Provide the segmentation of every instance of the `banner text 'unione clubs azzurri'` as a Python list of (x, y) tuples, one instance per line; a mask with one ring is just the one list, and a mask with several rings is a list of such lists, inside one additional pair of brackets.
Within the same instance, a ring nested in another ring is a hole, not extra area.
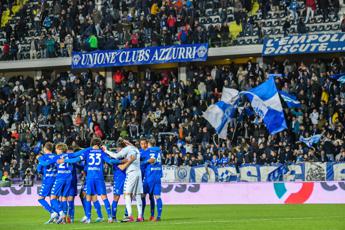
[(206, 61), (208, 56), (208, 44), (197, 44), (179, 45), (159, 47), (136, 48), (131, 49), (109, 50), (103, 50), (91, 52), (73, 52), (72, 59), (72, 69), (81, 68), (87, 68), (108, 67), (117, 66), (140, 65), (149, 64), (170, 63), (185, 62)]
[(324, 53), (345, 52), (345, 33), (325, 33), (321, 34), (313, 34), (293, 35), (280, 38), (269, 38), (265, 39), (262, 54), (264, 56), (289, 55), (293, 54), (316, 53)]

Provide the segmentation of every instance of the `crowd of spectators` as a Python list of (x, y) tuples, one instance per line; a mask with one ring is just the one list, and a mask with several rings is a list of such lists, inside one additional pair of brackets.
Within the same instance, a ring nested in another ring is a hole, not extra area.
[[(205, 66), (193, 65), (188, 66), (186, 81), (179, 81), (176, 72), (169, 70), (157, 72), (147, 69), (140, 73), (118, 69), (114, 71), (112, 88), (106, 87), (105, 77), (96, 72), (89, 71), (80, 73), (62, 72), (54, 77), (47, 73), (35, 78), (20, 76), (9, 79), (1, 78), (0, 85), (0, 136), (1, 140), (0, 157), (0, 171), (8, 173), (10, 178), (17, 177), (25, 178), (27, 172), (34, 172), (36, 163), (35, 156), (39, 149), (39, 143), (50, 141), (55, 143), (64, 142), (77, 148), (87, 147), (93, 136), (100, 137), (111, 145), (119, 137), (130, 138), (133, 142), (143, 136), (156, 138), (163, 151), (163, 162), (167, 165), (202, 165), (206, 163), (220, 166), (232, 164), (254, 163), (264, 165), (278, 162), (283, 163), (310, 161), (314, 162), (345, 161), (344, 134), (345, 116), (344, 112), (345, 98), (345, 86), (328, 77), (333, 74), (345, 72), (344, 57), (328, 60), (316, 59), (307, 64), (291, 62), (287, 60), (282, 63), (275, 62), (262, 66), (250, 61), (244, 65)], [(285, 73), (285, 77), (276, 79), (277, 87), (298, 97), (302, 104), (300, 109), (285, 109), (285, 117), (289, 128), (273, 136), (268, 135), (265, 125), (257, 120), (249, 105), (245, 100), (241, 106), (244, 112), (230, 123), (227, 141), (219, 140), (214, 130), (202, 116), (202, 112), (221, 97), (222, 87), (228, 87), (244, 90), (252, 88), (264, 81), (268, 73)], [(312, 148), (298, 142), (300, 136), (308, 137), (312, 135), (322, 133), (322, 140)]]
[[(315, 23), (315, 15), (323, 14), (323, 22), (329, 22), (330, 11), (339, 21), (338, 14), (340, 8), (338, 0), (306, 0), (301, 6), (301, 1), (291, 0), (277, 1), (261, 0), (257, 1), (249, 0), (234, 0), (230, 1), (222, 0), (211, 1), (203, 0), (196, 1), (184, 0), (104, 0), (100, 6), (96, 5), (95, 1), (73, 0), (52, 0), (50, 1), (31, 1), (22, 8), (17, 15), (19, 19), (7, 24), (2, 28), (6, 39), (0, 54), (4, 60), (12, 60), (21, 59), (29, 56), (31, 59), (62, 56), (71, 56), (72, 50), (78, 51), (82, 50), (89, 51), (100, 49), (115, 49), (125, 47), (138, 47), (164, 45), (192, 43), (208, 43), (212, 47), (237, 45), (237, 35), (243, 35), (250, 36), (254, 35), (258, 38), (252, 41), (261, 43), (265, 34), (263, 28), (266, 18), (270, 19), (269, 13), (284, 12), (286, 20), (281, 26), (285, 35), (292, 34), (292, 25), (297, 24), (297, 33), (308, 33), (306, 23)], [(9, 8), (15, 1), (7, 0), (0, 6)], [(25, 56), (23, 51), (29, 51), (29, 55)], [(24, 47), (24, 41), (28, 43), (28, 47)], [(233, 11), (228, 11), (228, 7), (232, 7)], [(206, 12), (206, 9), (211, 9), (211, 13)], [(273, 29), (278, 25), (270, 25)]]

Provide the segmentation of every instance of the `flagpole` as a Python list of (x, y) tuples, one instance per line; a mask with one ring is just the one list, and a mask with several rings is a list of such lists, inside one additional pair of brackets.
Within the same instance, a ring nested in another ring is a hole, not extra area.
[[(237, 117), (235, 129), (232, 135), (231, 144), (233, 142), (235, 135), (235, 134), (237, 130), (238, 124), (240, 119), (238, 118)], [(244, 108), (239, 115), (238, 117), (241, 117), (244, 111)]]
[(236, 125), (234, 131), (232, 135), (231, 144), (233, 141), (234, 137), (237, 130), (237, 127), (239, 122), (236, 122)]

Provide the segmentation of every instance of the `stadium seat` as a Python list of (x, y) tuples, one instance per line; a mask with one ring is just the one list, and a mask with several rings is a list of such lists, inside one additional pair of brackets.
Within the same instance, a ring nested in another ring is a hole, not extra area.
[(212, 18), (212, 22), (215, 23), (220, 23), (220, 17), (218, 16), (213, 16)]
[(325, 31), (328, 31), (332, 30), (332, 25), (331, 24), (327, 24), (325, 27)]
[(280, 28), (276, 28), (273, 33), (275, 35), (282, 33), (281, 32)]
[(272, 27), (273, 24), (271, 20), (269, 20), (265, 22), (265, 26)]
[(332, 29), (335, 30), (339, 30), (340, 29), (340, 25), (338, 24), (333, 24)]
[(245, 40), (240, 39), (239, 41), (238, 39), (238, 44), (240, 45), (244, 45), (245, 44)]
[(324, 25), (321, 25), (317, 26), (317, 31), (320, 31), (321, 32), (325, 30), (325, 26)]
[(229, 15), (227, 18), (228, 22), (234, 21), (234, 16), (233, 15)]
[(213, 12), (213, 9), (206, 9), (206, 15), (208, 16), (212, 16)]

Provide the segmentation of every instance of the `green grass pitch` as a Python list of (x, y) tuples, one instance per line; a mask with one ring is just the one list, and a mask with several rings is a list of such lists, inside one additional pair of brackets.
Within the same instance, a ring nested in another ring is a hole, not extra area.
[[(175, 229), (202, 230), (200, 229), (215, 230), (223, 229), (230, 230), (256, 230), (260, 229), (264, 230), (273, 229), (302, 230), (306, 229), (315, 230), (345, 230), (345, 205), (187, 205), (177, 205), (175, 206), (164, 206), (163, 221), (155, 223), (154, 222), (134, 223), (116, 223), (110, 224), (106, 223), (90, 224), (89, 225), (78, 223), (79, 219), (83, 216), (81, 207), (76, 208), (76, 224), (57, 225), (55, 224), (46, 225), (42, 224), (48, 219), (48, 214), (40, 207), (0, 207), (0, 230), (14, 230), (23, 229), (27, 230), (42, 229), (67, 229), (84, 230), (111, 229), (156, 230)], [(123, 215), (123, 207), (119, 207), (119, 217)], [(147, 208), (146, 215), (150, 211)], [(93, 218), (96, 213), (93, 212)], [(137, 208), (133, 205), (133, 209)], [(105, 211), (103, 208), (103, 215)]]

